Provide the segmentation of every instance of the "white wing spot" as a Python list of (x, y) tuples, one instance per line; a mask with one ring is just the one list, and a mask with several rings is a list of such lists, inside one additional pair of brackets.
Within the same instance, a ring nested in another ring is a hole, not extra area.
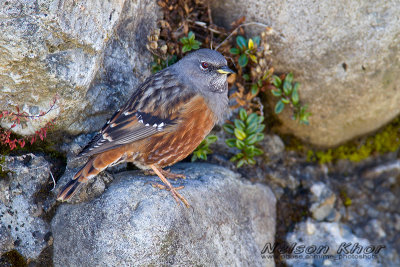
[(148, 124), (148, 123), (144, 125), (146, 126), (151, 126)]
[(103, 138), (106, 139), (111, 142), (112, 141), (114, 140), (107, 134), (103, 134)]
[(161, 123), (158, 125), (157, 130), (162, 130), (162, 129), (164, 125), (163, 121), (162, 123)]
[(157, 124), (154, 124), (153, 127), (157, 127)]

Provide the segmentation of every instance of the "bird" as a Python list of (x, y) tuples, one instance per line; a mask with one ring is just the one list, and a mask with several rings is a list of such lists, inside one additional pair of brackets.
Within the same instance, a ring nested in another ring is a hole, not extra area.
[(131, 162), (142, 170), (153, 172), (160, 178), (164, 185), (157, 183), (157, 188), (169, 190), (178, 204), (183, 203), (187, 207), (191, 207), (186, 199), (177, 191), (183, 187), (173, 187), (167, 178), (181, 178), (185, 176), (162, 169), (182, 160), (192, 153), (213, 128), (215, 124), (223, 122), (229, 109), (227, 76), (234, 72), (227, 66), (227, 62), (223, 55), (217, 51), (203, 48), (190, 53), (174, 64), (148, 77), (134, 92), (125, 104), (115, 112), (102, 128), (82, 150), (76, 157), (88, 157), (87, 162), (60, 191), (57, 196), (57, 200), (66, 201), (72, 198), (84, 184), (108, 167), (124, 162)]

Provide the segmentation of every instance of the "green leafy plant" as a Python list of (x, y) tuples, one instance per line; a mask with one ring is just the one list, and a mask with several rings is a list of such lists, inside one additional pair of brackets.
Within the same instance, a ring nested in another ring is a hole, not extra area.
[(264, 152), (260, 149), (255, 147), (256, 144), (264, 138), (263, 130), (265, 129), (265, 125), (263, 123), (264, 117), (260, 116), (255, 113), (248, 115), (245, 109), (241, 108), (239, 111), (239, 118), (234, 120), (234, 124), (225, 124), (223, 127), (226, 132), (235, 136), (232, 138), (228, 139), (224, 142), (230, 147), (235, 147), (241, 151), (230, 159), (233, 162), (237, 161), (237, 167), (241, 167), (245, 164), (250, 164), (252, 165), (256, 163), (254, 156), (259, 156)]
[(171, 55), (173, 56), (168, 56), (166, 60), (163, 60), (163, 59), (156, 56), (154, 56), (154, 60), (151, 64), (151, 69), (152, 73), (155, 73), (177, 62), (177, 56), (175, 55)]
[(180, 40), (180, 41), (183, 45), (182, 49), (182, 53), (184, 53), (192, 50), (196, 50), (200, 48), (201, 42), (195, 40), (195, 34), (191, 31), (190, 30), (187, 37), (182, 37)]
[(194, 151), (191, 159), (192, 162), (197, 160), (198, 159), (207, 160), (207, 155), (212, 153), (211, 149), (209, 147), (210, 144), (215, 143), (218, 139), (218, 137), (214, 135), (208, 135)]
[(262, 77), (257, 80), (256, 82), (251, 85), (251, 89), (250, 91), (253, 95), (257, 95), (260, 91), (264, 91), (265, 85), (266, 83), (270, 83), (270, 80), (274, 70), (275, 69), (271, 68), (266, 71), (265, 72)]
[(309, 117), (311, 113), (307, 111), (308, 105), (301, 106), (299, 99), (299, 91), (300, 83), (296, 82), (293, 82), (293, 74), (289, 73), (282, 79), (275, 75), (272, 78), (272, 83), (275, 88), (270, 91), (276, 97), (281, 99), (276, 103), (274, 111), (277, 114), (281, 113), (286, 105), (289, 105), (293, 110), (293, 114), (292, 119), (297, 121), (301, 124), (309, 125)]
[[(236, 41), (237, 47), (232, 48), (229, 50), (231, 54), (235, 55), (239, 55), (238, 63), (242, 68), (246, 67), (249, 61), (249, 57), (254, 63), (257, 63), (257, 55), (256, 57), (257, 48), (260, 44), (260, 37), (249, 38), (248, 40), (242, 36), (238, 35), (240, 36), (237, 36)], [(246, 76), (244, 79), (246, 80)]]

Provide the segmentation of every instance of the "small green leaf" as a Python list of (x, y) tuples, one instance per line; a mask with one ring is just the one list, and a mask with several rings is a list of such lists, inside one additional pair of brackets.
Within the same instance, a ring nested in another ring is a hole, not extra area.
[(238, 119), (235, 119), (234, 122), (236, 128), (242, 130), (242, 132), (245, 128), (245, 123), (242, 121)]
[(251, 91), (253, 95), (253, 92), (258, 92), (258, 88), (257, 84), (252, 84), (251, 87)]
[(255, 156), (258, 156), (263, 154), (263, 151), (261, 149), (255, 148), (253, 152)]
[(245, 152), (249, 157), (252, 153), (253, 155), (253, 152), (255, 148), (253, 145), (251, 145), (247, 146), (244, 150)]
[(218, 139), (218, 137), (214, 135), (211, 135), (207, 136), (205, 140), (210, 144), (216, 142)]
[(258, 115), (256, 113), (252, 113), (247, 117), (246, 124), (248, 125), (253, 124), (251, 123), (255, 122), (257, 123), (258, 119)]
[(235, 161), (239, 159), (243, 158), (244, 154), (243, 153), (239, 153), (237, 154), (230, 159), (230, 161), (234, 162)]
[(291, 98), (294, 105), (297, 105), (299, 101), (298, 86), (296, 86), (299, 83), (295, 83), (295, 86), (294, 85), (292, 93)]
[(244, 141), (240, 140), (237, 139), (236, 142), (236, 146), (238, 149), (242, 149), (246, 146), (245, 145)]
[(275, 106), (275, 109), (274, 110), (276, 114), (278, 114), (282, 112), (284, 108), (284, 104), (285, 105), (280, 99), (280, 102), (279, 100)]
[(242, 54), (239, 58), (238, 62), (241, 67), (245, 67), (248, 63), (248, 57), (244, 54)]
[(253, 87), (252, 85), (251, 90), (251, 94), (253, 95), (257, 95), (259, 92), (258, 86)]
[(195, 39), (195, 35), (191, 30), (188, 34), (188, 39), (190, 40), (194, 40)]
[(259, 125), (256, 131), (258, 133), (260, 133), (264, 131), (265, 127), (265, 125), (261, 124), (263, 125)]
[(231, 54), (236, 55), (240, 54), (240, 50), (237, 48), (232, 48), (229, 50)]
[(192, 45), (192, 47), (193, 50), (196, 50), (200, 48), (200, 44), (202, 43), (198, 43), (198, 42)]
[(300, 86), (300, 83), (299, 82), (295, 82), (293, 86), (293, 91), (295, 88), (297, 91)]
[(245, 129), (246, 134), (250, 135), (256, 132), (256, 131), (258, 127), (258, 126), (257, 122), (253, 122), (247, 126), (246, 131)]
[(244, 131), (241, 130), (237, 128), (235, 128), (234, 133), (237, 139), (240, 140), (244, 140), (246, 137), (247, 136)]
[(193, 162), (197, 160), (197, 155), (195, 153), (192, 155), (191, 162)]
[(269, 69), (268, 71), (266, 71), (262, 78), (263, 81), (267, 79), (270, 75), (271, 74)]
[(187, 52), (191, 50), (189, 46), (188, 45), (184, 45), (182, 49), (182, 53), (183, 53)]
[(256, 164), (256, 161), (252, 158), (248, 158), (247, 162), (252, 165)]
[(264, 121), (264, 117), (262, 116), (258, 116), (258, 123), (262, 123)]
[(235, 147), (236, 145), (236, 140), (235, 138), (231, 138), (226, 140), (225, 139), (225, 143), (229, 146), (227, 147)]
[(250, 59), (255, 63), (257, 63), (257, 57), (255, 55), (251, 54), (249, 54)]
[(283, 89), (284, 93), (288, 96), (290, 96), (292, 89), (292, 84), (289, 82), (285, 80), (283, 84)]
[(275, 75), (273, 75), (272, 79), (272, 83), (276, 88), (280, 88), (282, 83), (281, 79), (277, 76)]
[(280, 97), (282, 95), (282, 91), (279, 89), (277, 90), (271, 90), (271, 93), (276, 97)]
[(247, 74), (243, 74), (243, 76), (242, 76), (245, 81), (249, 81), (250, 80), (250, 76)]
[(289, 104), (290, 102), (290, 100), (285, 98), (281, 98), (281, 101), (285, 104)]
[(231, 157), (230, 161), (233, 162), (237, 160), (238, 160), (238, 156), (236, 155), (232, 157)]
[(223, 127), (224, 131), (225, 129), (225, 132), (232, 134), (234, 133), (234, 125), (230, 124), (226, 123), (228, 124), (224, 124)]
[(246, 43), (246, 39), (242, 36), (238, 35), (240, 36), (237, 36), (236, 41), (238, 45), (242, 50), (245, 49), (247, 44)]
[(245, 159), (243, 159), (239, 160), (239, 162), (237, 164), (237, 168), (241, 168), (239, 167), (243, 166), (244, 162), (245, 164)]
[(183, 44), (187, 44), (188, 42), (188, 38), (186, 37), (182, 37), (181, 39), (180, 37), (180, 42)]
[(245, 142), (247, 145), (251, 145), (256, 143), (257, 141), (257, 134), (252, 134), (246, 138)]
[(242, 121), (246, 121), (247, 117), (247, 113), (245, 109), (241, 108), (239, 111), (239, 116)]
[(259, 133), (256, 134), (256, 142), (258, 142), (264, 139), (264, 134), (263, 134), (259, 132)]
[(286, 81), (289, 83), (292, 83), (293, 79), (293, 73), (290, 73), (286, 75), (285, 80)]
[(260, 44), (260, 37), (258, 36), (254, 37), (253, 38), (253, 39), (256, 45), (259, 46)]

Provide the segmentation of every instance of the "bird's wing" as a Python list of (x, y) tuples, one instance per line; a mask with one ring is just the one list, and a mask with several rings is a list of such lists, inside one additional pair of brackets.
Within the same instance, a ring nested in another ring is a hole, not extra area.
[(81, 151), (78, 156), (89, 156), (113, 149), (123, 145), (137, 141), (163, 131), (169, 131), (175, 124), (179, 122), (180, 112), (185, 104), (189, 102), (195, 95), (194, 93), (176, 79), (173, 73), (166, 70), (160, 72), (149, 78), (140, 86), (125, 105), (115, 113), (102, 129)]

